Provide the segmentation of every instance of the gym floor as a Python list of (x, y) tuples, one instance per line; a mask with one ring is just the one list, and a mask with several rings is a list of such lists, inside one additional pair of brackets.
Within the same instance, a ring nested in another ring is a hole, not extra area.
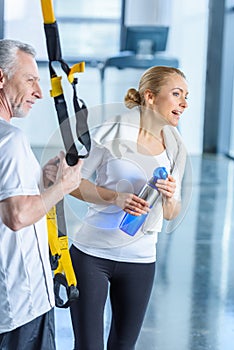
[[(222, 156), (206, 155), (191, 157), (192, 169), (192, 179), (188, 178), (184, 185), (193, 189), (185, 217), (178, 224), (174, 231), (170, 233), (167, 224), (160, 234), (157, 246), (157, 271), (153, 291), (141, 333), (135, 350), (232, 350), (234, 341), (234, 264), (231, 260), (234, 244), (234, 161)], [(73, 338), (69, 310), (56, 308), (56, 341), (58, 350), (73, 350)], [(105, 319), (105, 329), (107, 334), (111, 314), (109, 304), (107, 303)]]

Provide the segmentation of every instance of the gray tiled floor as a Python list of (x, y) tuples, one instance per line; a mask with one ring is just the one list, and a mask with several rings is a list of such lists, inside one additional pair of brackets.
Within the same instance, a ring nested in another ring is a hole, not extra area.
[[(135, 350), (232, 350), (234, 346), (234, 264), (232, 258), (234, 243), (234, 161), (220, 156), (206, 156), (200, 157), (192, 157), (193, 178), (192, 183), (192, 194), (189, 207), (183, 220), (173, 233), (166, 233), (167, 228), (160, 234), (157, 248), (158, 254), (157, 271), (152, 295), (140, 337)], [(69, 311), (56, 309), (56, 337), (58, 350), (72, 350), (73, 340), (69, 315)], [(106, 320), (107, 326), (110, 315), (110, 309), (107, 305)], [(191, 182), (188, 178), (186, 186), (190, 186)]]

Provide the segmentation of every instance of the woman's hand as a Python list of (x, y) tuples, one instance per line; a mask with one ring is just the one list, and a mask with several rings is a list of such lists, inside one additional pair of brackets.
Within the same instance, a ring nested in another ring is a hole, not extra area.
[(168, 177), (166, 180), (160, 179), (157, 180), (156, 185), (158, 189), (158, 191), (164, 196), (162, 197), (168, 198), (172, 198), (174, 195), (176, 188), (176, 180), (170, 175), (168, 175)]
[(129, 193), (120, 193), (118, 192), (115, 199), (114, 204), (118, 206), (126, 212), (132, 215), (137, 216), (148, 213), (150, 209), (148, 203), (144, 200), (133, 194)]

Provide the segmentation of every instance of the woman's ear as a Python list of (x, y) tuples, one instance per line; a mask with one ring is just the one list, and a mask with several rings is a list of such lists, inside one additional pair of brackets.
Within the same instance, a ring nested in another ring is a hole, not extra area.
[(154, 104), (155, 100), (155, 96), (152, 92), (151, 90), (147, 89), (146, 88), (144, 95), (145, 101), (147, 103), (145, 104), (149, 106)]

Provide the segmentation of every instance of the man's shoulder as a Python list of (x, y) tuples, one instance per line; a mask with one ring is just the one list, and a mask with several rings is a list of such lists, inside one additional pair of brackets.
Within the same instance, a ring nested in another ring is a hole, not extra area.
[(16, 141), (20, 139), (24, 139), (25, 138), (25, 134), (24, 133), (21, 129), (14, 125), (1, 119), (0, 120), (0, 139), (6, 139), (8, 140), (12, 138)]

